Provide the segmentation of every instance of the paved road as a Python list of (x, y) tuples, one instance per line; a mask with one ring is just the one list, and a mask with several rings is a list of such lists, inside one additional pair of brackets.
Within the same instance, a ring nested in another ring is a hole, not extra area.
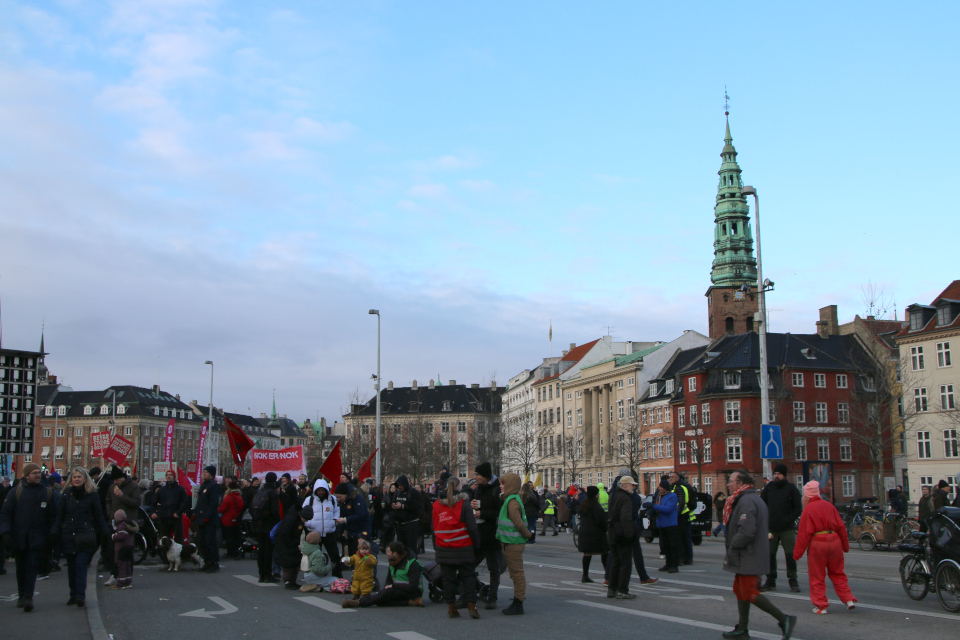
[[(696, 564), (670, 576), (654, 571), (660, 564), (655, 545), (644, 546), (647, 565), (662, 580), (656, 585), (631, 589), (640, 596), (632, 602), (606, 599), (598, 560), (594, 560), (594, 585), (580, 584), (580, 558), (566, 534), (528, 546), (525, 553), (528, 594), (525, 616), (509, 617), (481, 609), (481, 621), (447, 618), (445, 606), (428, 604), (425, 609), (405, 608), (346, 610), (339, 607), (342, 596), (291, 592), (275, 586), (258, 586), (254, 560), (226, 561), (220, 574), (160, 573), (156, 565), (136, 568), (134, 589), (116, 592), (99, 586), (100, 608), (106, 630), (116, 640), (168, 640), (172, 635), (228, 633), (230, 637), (287, 640), (294, 634), (323, 632), (325, 637), (370, 638), (405, 640), (482, 638), (551, 633), (562, 637), (619, 638), (626, 632), (659, 638), (715, 639), (736, 622), (736, 605), (730, 589), (731, 576), (721, 570), (722, 542), (709, 539), (696, 549)], [(792, 594), (783, 589), (771, 594), (781, 609), (800, 616), (796, 639), (883, 640), (919, 635), (926, 640), (957, 638), (960, 616), (943, 611), (933, 595), (918, 603), (907, 599), (897, 580), (899, 553), (853, 551), (847, 556), (851, 585), (861, 604), (852, 613), (837, 605), (827, 616), (813, 616), (807, 593), (805, 563), (801, 562), (803, 594)], [(774, 620), (754, 609), (751, 625), (753, 638), (780, 638)], [(512, 594), (506, 574), (500, 600), (504, 607)], [(211, 617), (184, 616), (201, 609)]]

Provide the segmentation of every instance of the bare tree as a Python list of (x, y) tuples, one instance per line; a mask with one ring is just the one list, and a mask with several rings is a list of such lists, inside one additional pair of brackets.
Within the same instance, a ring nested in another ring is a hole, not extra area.
[(630, 470), (634, 478), (638, 478), (643, 464), (643, 440), (650, 427), (641, 423), (639, 412), (635, 407), (632, 415), (628, 414), (625, 418), (617, 420), (616, 429), (617, 442), (610, 444), (615, 447), (614, 452)]
[(504, 437), (504, 462), (507, 466), (519, 469), (522, 474), (533, 474), (537, 469), (541, 460), (549, 456), (543, 452), (543, 437), (547, 434), (552, 432), (552, 428), (537, 424), (537, 414), (531, 411), (519, 415), (512, 419), (509, 424), (503, 426), (506, 430)]
[(895, 307), (895, 303), (891, 297), (885, 295), (884, 288), (882, 285), (878, 286), (870, 281), (866, 285), (861, 285), (861, 301), (865, 304), (867, 316), (873, 316), (877, 318), (883, 318), (889, 311)]
[(410, 476), (413, 482), (421, 482), (426, 479), (428, 469), (433, 470), (439, 459), (439, 444), (434, 424), (428, 421), (428, 417), (419, 411), (421, 404), (417, 402), (416, 407), (417, 411), (406, 423), (400, 447), (401, 455), (397, 458), (398, 469)]

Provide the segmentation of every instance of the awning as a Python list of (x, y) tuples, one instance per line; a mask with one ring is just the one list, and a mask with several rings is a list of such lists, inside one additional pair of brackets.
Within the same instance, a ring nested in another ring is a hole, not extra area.
[(50, 453), (50, 447), (48, 446), (44, 446), (43, 448), (42, 446), (41, 457), (45, 458), (49, 457)]
[(56, 458), (60, 459), (61, 458), (63, 457), (64, 447), (62, 446), (57, 446), (56, 449)]

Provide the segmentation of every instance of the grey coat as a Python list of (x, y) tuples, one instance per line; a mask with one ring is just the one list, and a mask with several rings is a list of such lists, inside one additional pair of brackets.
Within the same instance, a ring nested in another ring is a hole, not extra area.
[(753, 575), (757, 576), (769, 574), (770, 565), (769, 524), (767, 507), (754, 488), (747, 488), (740, 494), (733, 506), (725, 537), (726, 551), (723, 567), (725, 571), (743, 575)]

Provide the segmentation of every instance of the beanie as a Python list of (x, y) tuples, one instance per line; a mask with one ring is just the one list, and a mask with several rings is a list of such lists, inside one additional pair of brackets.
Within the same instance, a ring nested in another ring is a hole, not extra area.
[(285, 472), (279, 477), (281, 478), (285, 478), (289, 481), (293, 480), (292, 479), (292, 477), (290, 473), (289, 472)]
[(124, 478), (127, 476), (122, 469), (117, 466), (113, 466), (109, 476), (110, 480), (114, 480)]
[(492, 467), (490, 463), (485, 461), (481, 463), (475, 467), (475, 472), (479, 475), (490, 480), (493, 476)]
[(118, 522), (119, 522), (126, 519), (126, 514), (124, 510), (123, 509), (119, 509), (115, 512), (114, 516), (114, 520)]
[(588, 497), (592, 497), (595, 498), (599, 496), (599, 491), (598, 487), (594, 486), (589, 486), (588, 485), (586, 493), (587, 492)]
[(91, 477), (95, 477), (99, 476), (102, 471), (100, 467), (96, 466), (94, 466), (89, 470), (89, 474)]
[(631, 472), (630, 469), (626, 467), (621, 467), (617, 474), (619, 477), (628, 476), (632, 473)]
[(339, 483), (336, 487), (333, 494), (342, 495), (349, 495), (353, 488), (349, 483)]
[(300, 511), (300, 515), (301, 519), (308, 521), (314, 519), (314, 512), (313, 508), (309, 506), (304, 506)]
[(662, 478), (659, 483), (659, 487), (661, 487), (669, 491), (671, 487), (669, 480), (665, 478)]
[(819, 489), (820, 487), (819, 482), (815, 480), (812, 480), (804, 485), (803, 492), (804, 497), (811, 498), (819, 497), (820, 493)]
[(42, 468), (38, 464), (30, 462), (32, 463), (26, 463), (23, 468), (23, 477), (27, 477), (30, 473), (36, 470), (40, 470)]
[(941, 479), (938, 483), (937, 487), (943, 489), (948, 487), (949, 486), (947, 482), (945, 480)]
[(276, 473), (271, 471), (272, 472), (268, 472), (265, 476), (264, 481), (268, 483), (276, 483), (277, 479), (277, 477)]
[(306, 542), (315, 545), (319, 545), (321, 540), (321, 534), (317, 531), (310, 531), (306, 536)]
[(779, 473), (786, 476), (788, 472), (788, 469), (786, 465), (782, 463), (776, 465), (773, 469), (773, 473)]
[(208, 472), (211, 476), (216, 476), (216, 472), (217, 470), (215, 465), (210, 465), (206, 467), (205, 466), (204, 471)]
[(49, 480), (52, 485), (57, 484), (62, 484), (62, 478), (60, 474), (55, 471), (48, 476)]

